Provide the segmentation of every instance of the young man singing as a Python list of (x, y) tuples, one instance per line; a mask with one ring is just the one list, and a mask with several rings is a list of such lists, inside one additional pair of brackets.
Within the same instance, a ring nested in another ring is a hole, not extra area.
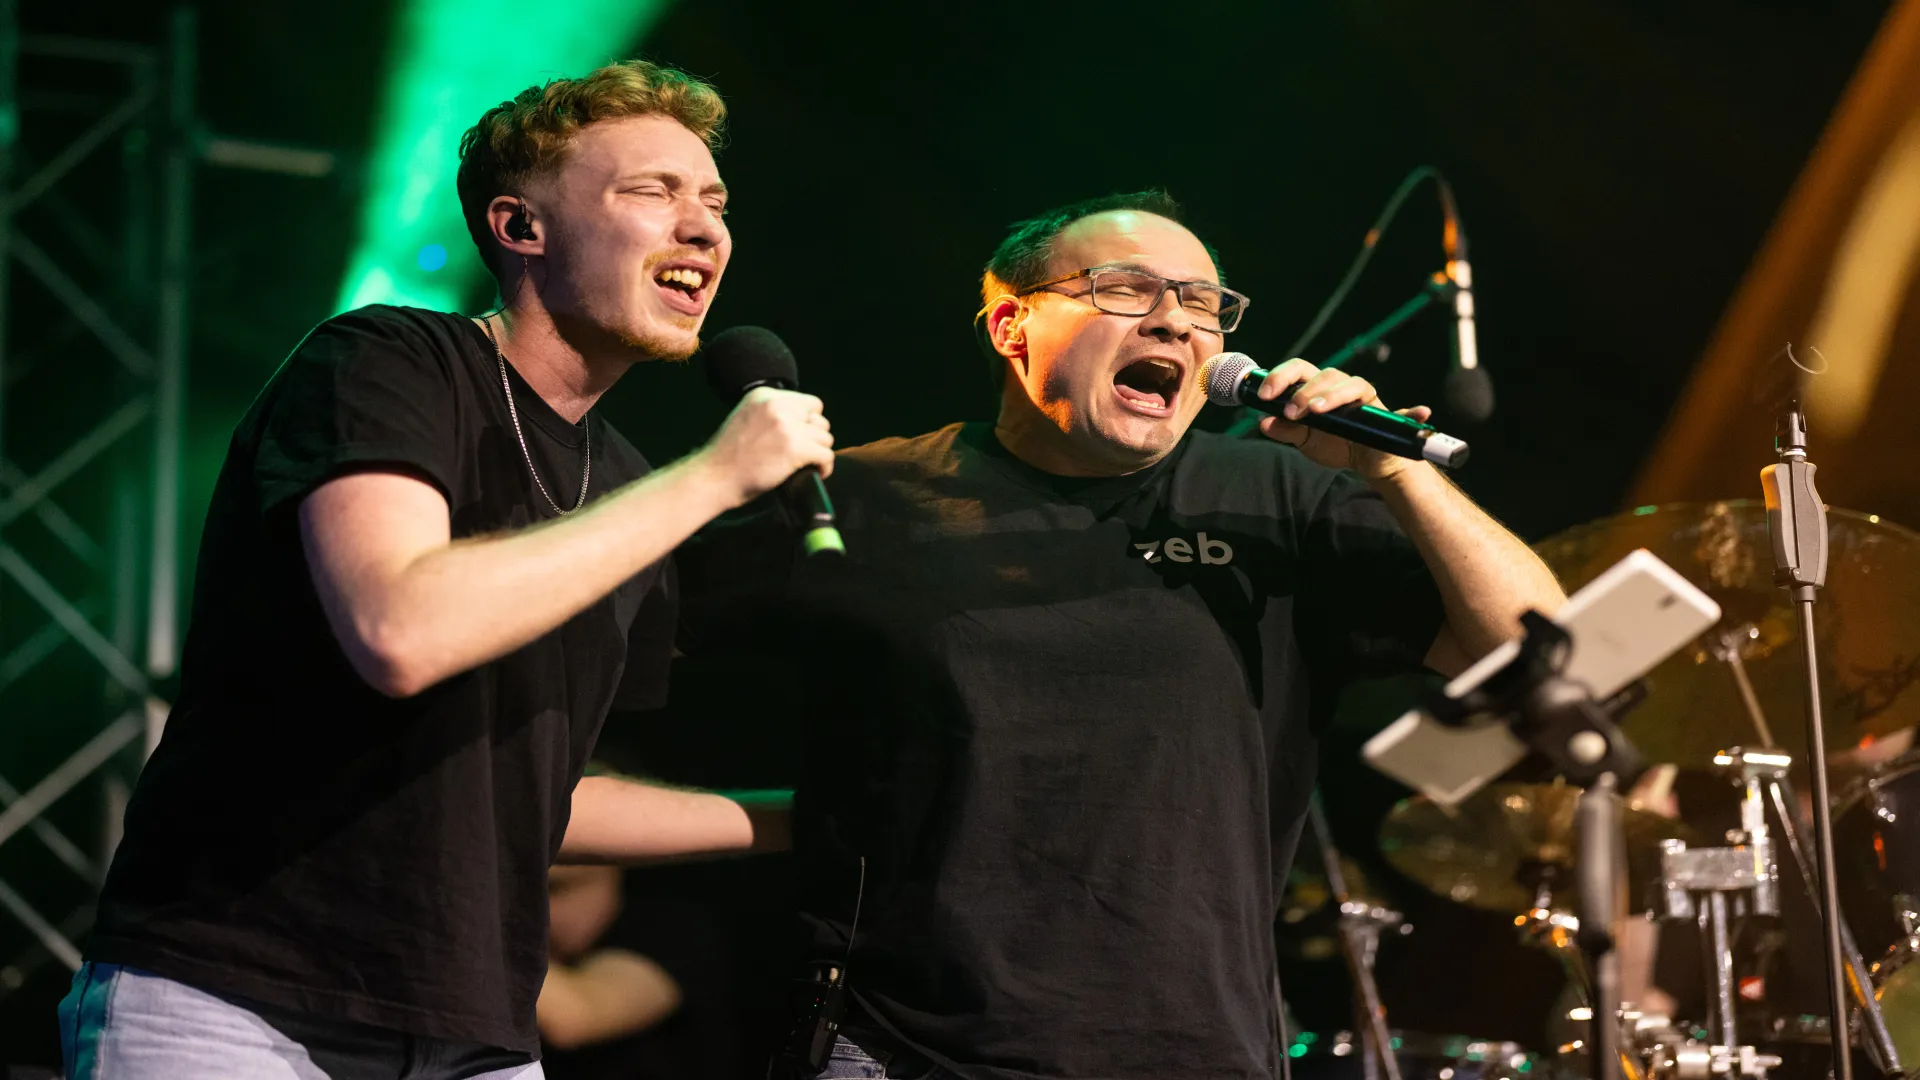
[(540, 1076), (534, 1002), (546, 970), (548, 864), (743, 849), (767, 842), (742, 806), (720, 797), (581, 775), (608, 708), (661, 701), (678, 604), (669, 553), (696, 528), (810, 465), (831, 470), (831, 439), (818, 399), (767, 389), (749, 394), (702, 450), (657, 471), (591, 407), (635, 362), (687, 359), (731, 255), (723, 186), (712, 155), (726, 110), (712, 88), (677, 71), (635, 61), (530, 89), (486, 113), (463, 140), (458, 187), (471, 234), (498, 282), (505, 306), (485, 318), (372, 306), (321, 323), (270, 380), (235, 433), (206, 521), (178, 703), (134, 794), (83, 966), (60, 1015), (70, 1077), (80, 1080)]

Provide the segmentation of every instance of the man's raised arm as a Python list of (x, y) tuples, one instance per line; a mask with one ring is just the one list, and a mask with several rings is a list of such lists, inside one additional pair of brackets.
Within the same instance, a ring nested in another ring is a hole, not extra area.
[(358, 472), (323, 483), (300, 503), (300, 523), (306, 559), (331, 627), (357, 673), (387, 696), (408, 697), (452, 676), (504, 655), (549, 632), (661, 558), (713, 517), (769, 490), (806, 465), (832, 471), (831, 436), (818, 398), (764, 387), (745, 396), (707, 447), (592, 503), (574, 516), (503, 535), (452, 540), (448, 504), (439, 491), (417, 478), (390, 472)]
[[(1382, 407), (1372, 383), (1337, 369), (1320, 369), (1295, 358), (1275, 369), (1260, 386), (1260, 396), (1269, 400), (1298, 383), (1285, 415), (1263, 418), (1259, 429), (1269, 437), (1301, 449), (1306, 456), (1331, 468), (1353, 469), (1378, 492), (1418, 550), (1440, 591), (1446, 619), (1425, 660), (1428, 667), (1452, 677), (1487, 653), (1520, 633), (1519, 617), (1530, 608), (1551, 616), (1567, 599), (1547, 565), (1518, 538), (1478, 506), (1431, 465), (1369, 449), (1325, 433), (1317, 433), (1297, 422), (1306, 413), (1324, 413), (1353, 403)], [(1422, 405), (1401, 412), (1424, 421), (1431, 411)]]

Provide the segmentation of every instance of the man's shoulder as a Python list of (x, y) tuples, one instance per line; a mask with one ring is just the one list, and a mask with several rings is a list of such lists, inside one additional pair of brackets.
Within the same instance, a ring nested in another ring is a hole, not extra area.
[(329, 338), (371, 347), (387, 346), (396, 350), (432, 354), (458, 347), (466, 334), (475, 332), (473, 321), (465, 315), (415, 307), (373, 304), (339, 313), (318, 323), (306, 338), (308, 342), (321, 338)]
[(294, 369), (321, 369), (334, 371), (337, 377), (352, 378), (356, 369), (367, 368), (372, 373), (390, 373), (394, 368), (449, 372), (464, 343), (462, 335), (473, 325), (465, 316), (426, 309), (386, 305), (368, 305), (331, 316), (314, 326), (293, 350), (278, 374), (283, 379)]
[(470, 317), (457, 313), (406, 305), (374, 303), (345, 310), (323, 321), (323, 324), (338, 321), (364, 323), (408, 324), (429, 327), (455, 326), (473, 321)]
[(965, 424), (956, 423), (917, 436), (885, 438), (839, 451), (836, 470), (850, 466), (856, 471), (880, 474), (894, 474), (910, 472), (935, 473), (950, 471), (961, 454)]

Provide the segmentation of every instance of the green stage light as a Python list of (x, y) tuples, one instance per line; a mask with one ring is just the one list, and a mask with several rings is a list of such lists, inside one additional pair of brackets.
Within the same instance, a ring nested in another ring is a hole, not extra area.
[[(368, 165), (357, 243), (349, 261), (335, 309), (347, 310), (371, 303), (402, 304), (457, 311), (484, 269), (467, 234), (455, 190), (458, 139), (484, 111), (528, 86), (626, 57), (672, 0), (566, 0), (530, 11), (524, 3), (501, 0), (403, 0), (394, 31), (390, 62)], [(421, 255), (435, 246), (446, 254), (442, 263)]]

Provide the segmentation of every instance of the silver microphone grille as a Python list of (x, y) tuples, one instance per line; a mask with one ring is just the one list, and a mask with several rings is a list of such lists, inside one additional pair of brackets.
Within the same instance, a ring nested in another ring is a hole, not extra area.
[(1248, 373), (1257, 367), (1256, 361), (1242, 352), (1224, 352), (1210, 357), (1203, 365), (1200, 374), (1200, 380), (1204, 386), (1209, 402), (1223, 406), (1235, 406), (1240, 404), (1238, 390)]

